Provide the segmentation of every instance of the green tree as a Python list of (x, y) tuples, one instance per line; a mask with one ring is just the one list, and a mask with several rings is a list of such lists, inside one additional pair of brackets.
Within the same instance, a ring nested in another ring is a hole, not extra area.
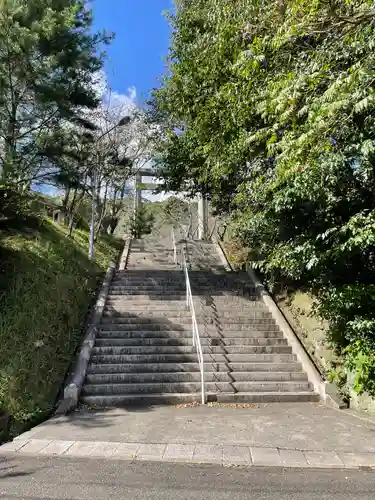
[[(257, 249), (261, 258), (258, 265), (271, 283), (286, 282), (308, 289), (316, 296), (319, 312), (330, 321), (330, 340), (347, 361), (347, 368), (357, 370), (357, 391), (369, 390), (374, 395), (375, 349), (374, 290), (375, 274), (375, 12), (372, 0), (337, 1), (277, 0), (262, 2), (251, 0), (181, 0), (170, 18), (173, 30), (168, 75), (155, 95), (156, 116), (167, 118), (159, 141), (159, 159), (165, 186), (204, 192), (218, 211), (230, 214), (238, 236), (247, 247)], [(184, 132), (175, 134), (176, 128)]]
[(136, 212), (132, 221), (131, 226), (131, 233), (134, 239), (138, 239), (142, 238), (142, 236), (146, 235), (151, 234), (155, 220), (155, 218), (153, 214), (147, 211), (147, 209), (145, 206), (141, 206)]
[(0, 0), (0, 136), (2, 144), (0, 161), (1, 166), (0, 181), (7, 184), (28, 186), (30, 182), (43, 176), (51, 168), (50, 155), (51, 148), (56, 142), (56, 136), (61, 136), (68, 123), (73, 122), (80, 116), (82, 109), (96, 107), (98, 101), (93, 82), (93, 76), (102, 66), (102, 57), (99, 53), (100, 47), (110, 41), (110, 37), (101, 33), (91, 33), (92, 15), (83, 0)]
[(172, 224), (176, 224), (180, 223), (188, 217), (189, 213), (189, 206), (187, 202), (179, 198), (172, 196), (167, 199), (164, 206), (164, 210), (166, 215), (166, 219), (168, 223)]

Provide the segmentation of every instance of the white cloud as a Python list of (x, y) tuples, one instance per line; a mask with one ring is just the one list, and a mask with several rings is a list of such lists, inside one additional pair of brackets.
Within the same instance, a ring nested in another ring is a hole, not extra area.
[(104, 96), (104, 102), (111, 101), (113, 106), (119, 106), (123, 108), (127, 108), (130, 112), (130, 110), (134, 111), (137, 107), (136, 101), (137, 93), (135, 87), (131, 87), (126, 94), (123, 94), (115, 91), (109, 92)]
[(92, 82), (96, 95), (106, 104), (111, 103), (111, 105), (118, 105), (135, 109), (137, 106), (136, 101), (137, 95), (137, 91), (135, 85), (128, 88), (126, 93), (121, 93), (110, 88), (108, 77), (104, 70), (99, 70), (93, 77)]
[(137, 95), (137, 91), (135, 86), (133, 86), (128, 88), (128, 94), (130, 99), (135, 103)]

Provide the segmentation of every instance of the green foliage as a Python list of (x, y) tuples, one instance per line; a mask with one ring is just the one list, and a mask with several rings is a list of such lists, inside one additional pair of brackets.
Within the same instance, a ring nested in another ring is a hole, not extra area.
[(5, 186), (0, 186), (0, 226), (4, 225), (9, 223), (9, 219), (20, 218), (30, 215), (32, 198), (23, 196), (17, 191), (11, 189)]
[(98, 52), (103, 44), (109, 43), (110, 38), (105, 34), (91, 32), (92, 18), (91, 13), (83, 0), (0, 0), (0, 135), (2, 144), (0, 178), (6, 184), (19, 186), (45, 174), (45, 169), (52, 166), (61, 153), (67, 132), (67, 123), (75, 122), (84, 109), (94, 108), (98, 104), (97, 97), (93, 84), (93, 76), (102, 66), (102, 58)]
[(189, 213), (189, 206), (187, 202), (181, 199), (172, 196), (167, 199), (164, 206), (165, 213), (166, 217), (166, 221), (170, 224), (177, 225), (182, 221), (186, 219)]
[(155, 220), (155, 216), (148, 211), (146, 207), (142, 205), (137, 211), (132, 221), (131, 226), (131, 233), (134, 239), (138, 239), (142, 238), (142, 236), (146, 235), (151, 234), (152, 230)]
[(357, 340), (353, 345), (348, 346), (346, 350), (347, 358), (347, 367), (355, 374), (353, 388), (358, 394), (362, 394), (367, 391), (371, 394), (375, 394), (375, 353), (372, 347), (363, 346), (361, 341)]
[(312, 292), (317, 300), (317, 310), (331, 325), (329, 337), (336, 350), (344, 356), (349, 370), (355, 367), (358, 377), (357, 390), (374, 394), (374, 368), (375, 332), (373, 314), (375, 303), (375, 102), (375, 10), (370, 0), (316, 1), (299, 0), (260, 2), (253, 0), (182, 0), (170, 18), (173, 30), (169, 64), (170, 72), (153, 98), (159, 116), (167, 117), (159, 143), (161, 170), (166, 188), (206, 192), (217, 211), (230, 214), (237, 236), (246, 247), (256, 249), (261, 258), (257, 264), (272, 285), (282, 281)]

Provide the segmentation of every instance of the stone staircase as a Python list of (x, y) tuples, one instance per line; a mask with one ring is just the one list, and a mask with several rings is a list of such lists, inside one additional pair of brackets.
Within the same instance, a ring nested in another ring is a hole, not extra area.
[[(152, 237), (144, 240), (134, 241), (126, 271), (118, 271), (112, 283), (81, 396), (82, 403), (109, 406), (143, 403), (172, 403), (200, 401), (200, 372), (196, 349), (192, 346), (191, 314), (185, 305), (185, 274), (174, 264), (170, 241), (164, 244)], [(246, 402), (271, 402), (318, 401), (318, 397), (313, 391), (306, 376), (268, 310), (256, 294), (246, 274), (225, 272), (213, 244), (190, 243), (188, 247), (190, 266), (190, 277), (199, 327), (205, 367), (205, 389), (209, 401), (241, 403)]]

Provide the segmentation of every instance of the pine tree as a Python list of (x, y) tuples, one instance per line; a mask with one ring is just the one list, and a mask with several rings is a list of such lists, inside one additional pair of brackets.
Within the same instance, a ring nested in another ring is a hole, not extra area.
[(110, 41), (110, 37), (103, 33), (91, 34), (92, 16), (84, 0), (0, 0), (0, 178), (0, 182), (12, 186), (28, 183), (42, 175), (50, 166), (49, 159), (50, 145), (56, 143), (56, 137), (61, 136), (61, 129), (66, 128), (66, 124), (77, 119), (81, 109), (94, 107), (98, 104), (93, 83), (93, 76), (102, 66), (102, 56), (99, 52), (100, 47)]

